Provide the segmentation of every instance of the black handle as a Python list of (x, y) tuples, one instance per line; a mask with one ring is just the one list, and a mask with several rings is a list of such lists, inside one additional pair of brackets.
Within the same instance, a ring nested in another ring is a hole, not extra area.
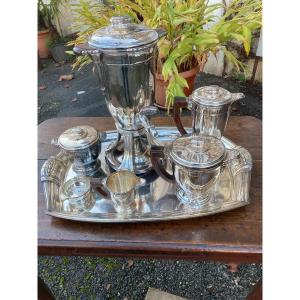
[(108, 198), (109, 194), (110, 193), (108, 193), (101, 187), (103, 187), (100, 183), (92, 181), (89, 183), (91, 183), (91, 187), (97, 192), (103, 196), (103, 197)]
[(183, 135), (187, 134), (187, 133), (182, 124), (181, 118), (180, 115), (180, 110), (181, 108), (185, 108), (188, 106), (186, 97), (182, 97), (176, 96), (174, 98), (173, 114), (173, 118), (177, 128), (179, 131), (181, 135)]
[(175, 178), (173, 174), (169, 174), (161, 164), (159, 160), (164, 158), (164, 154), (163, 151), (164, 147), (162, 146), (153, 145), (151, 148), (151, 152), (150, 154), (152, 165), (157, 174), (167, 181), (173, 183), (175, 180)]

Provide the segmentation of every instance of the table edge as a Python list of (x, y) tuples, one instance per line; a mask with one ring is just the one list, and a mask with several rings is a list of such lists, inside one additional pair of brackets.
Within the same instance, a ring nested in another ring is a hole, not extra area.
[(163, 243), (159, 245), (150, 245), (144, 242), (89, 242), (87, 247), (86, 241), (55, 241), (55, 243), (48, 240), (40, 239), (38, 247), (38, 255), (50, 255), (71, 256), (75, 255), (84, 256), (125, 256), (149, 258), (181, 259), (204, 260), (210, 260), (227, 262), (260, 263), (262, 260), (262, 247), (249, 246), (245, 247), (233, 247), (221, 245), (220, 246), (204, 245), (177, 244)]

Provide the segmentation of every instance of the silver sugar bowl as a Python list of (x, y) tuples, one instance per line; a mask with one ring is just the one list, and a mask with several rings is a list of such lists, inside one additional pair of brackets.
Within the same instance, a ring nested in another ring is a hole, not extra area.
[(98, 158), (101, 151), (101, 141), (105, 138), (105, 134), (97, 131), (96, 129), (90, 126), (84, 125), (73, 127), (63, 132), (59, 137), (52, 140), (51, 143), (61, 148), (71, 156), (73, 160), (73, 169), (78, 175), (82, 175), (91, 176), (97, 172), (100, 168), (101, 164)]
[[(176, 195), (181, 202), (193, 208), (202, 208), (208, 203), (211, 198), (213, 192), (213, 188), (220, 174), (224, 167), (224, 163), (226, 155), (225, 147), (222, 141), (214, 136), (200, 135), (186, 135), (178, 138), (164, 148), (159, 146), (152, 146), (151, 151), (151, 157), (153, 166), (158, 174), (166, 180), (170, 182), (176, 182), (178, 187)], [(161, 162), (167, 158), (172, 164), (172, 175), (166, 170)]]
[(192, 111), (192, 125), (193, 133), (198, 134), (202, 134), (215, 136), (219, 138), (222, 136), (228, 122), (231, 112), (232, 104), (239, 99), (244, 98), (244, 93), (232, 93), (225, 89), (216, 85), (211, 85), (198, 88), (187, 98), (181, 97), (175, 97), (173, 116), (177, 127), (181, 134), (187, 134), (181, 122), (180, 115), (180, 108), (187, 107)]

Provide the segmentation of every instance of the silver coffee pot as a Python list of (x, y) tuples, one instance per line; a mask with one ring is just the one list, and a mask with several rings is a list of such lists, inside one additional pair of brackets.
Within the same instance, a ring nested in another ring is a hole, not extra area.
[(151, 161), (149, 156), (150, 148), (149, 135), (146, 134), (145, 124), (149, 128), (151, 127), (145, 119), (146, 110), (142, 115), (142, 109), (148, 107), (153, 103), (154, 97), (154, 83), (155, 65), (157, 50), (156, 44), (159, 38), (165, 35), (165, 31), (160, 29), (154, 30), (140, 24), (133, 24), (129, 16), (116, 16), (111, 18), (109, 26), (96, 30), (85, 44), (76, 45), (73, 50), (78, 54), (86, 54), (90, 56), (94, 62), (100, 83), (101, 89), (105, 96), (107, 106), (115, 122), (118, 132), (118, 139), (108, 147), (106, 154), (106, 158), (110, 166), (116, 170), (127, 169), (133, 171), (137, 174), (145, 173), (151, 169)]
[(225, 89), (216, 85), (211, 85), (198, 88), (188, 97), (175, 97), (173, 116), (175, 122), (178, 129), (182, 135), (187, 134), (182, 124), (180, 117), (180, 109), (187, 106), (192, 112), (192, 125), (193, 133), (198, 134), (202, 134), (214, 136), (220, 138), (223, 134), (228, 122), (231, 112), (232, 104), (239, 99), (244, 98), (244, 93), (232, 93)]

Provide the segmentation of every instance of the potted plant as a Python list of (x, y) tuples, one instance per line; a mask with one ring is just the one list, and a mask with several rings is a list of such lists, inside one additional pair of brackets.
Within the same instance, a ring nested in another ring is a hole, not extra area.
[(49, 49), (51, 53), (53, 60), (58, 63), (64, 63), (64, 62), (72, 60), (73, 57), (69, 54), (67, 53), (72, 49), (66, 45), (69, 41), (74, 39), (74, 35), (70, 35), (68, 36), (63, 36), (65, 37), (60, 36), (56, 36), (53, 38), (49, 38), (47, 41), (47, 46)]
[(46, 42), (49, 36), (49, 31), (48, 27), (44, 18), (44, 3), (40, 0), (38, 2), (38, 49), (39, 57), (42, 58), (47, 58), (49, 55), (49, 51), (47, 47)]
[[(154, 28), (164, 28), (168, 34), (158, 42), (158, 48), (155, 98), (158, 106), (170, 108), (173, 104), (174, 96), (180, 96), (189, 95), (193, 90), (195, 77), (198, 72), (202, 71), (209, 55), (214, 55), (219, 51), (223, 51), (226, 58), (237, 70), (244, 70), (245, 66), (228, 46), (229, 42), (235, 41), (242, 44), (246, 53), (250, 51), (252, 32), (261, 27), (262, 7), (261, 0), (234, 0), (227, 6), (223, 4), (209, 4), (209, 0), (164, 0), (160, 1), (146, 0), (115, 0), (111, 6), (92, 2), (88, 0), (82, 0), (74, 6), (78, 17), (75, 24), (79, 30), (78, 36), (72, 43), (80, 43), (86, 41), (87, 37), (97, 28), (107, 25), (111, 16), (118, 14), (129, 14), (137, 22), (143, 22), (148, 26)], [(89, 59), (79, 57), (74, 66), (89, 63)], [(216, 15), (220, 9), (225, 13), (221, 16)], [(85, 25), (85, 30), (80, 30), (81, 25)]]
[(58, 38), (59, 34), (52, 21), (56, 19), (59, 25), (59, 18), (58, 20), (59, 10), (59, 5), (65, 0), (51, 0), (46, 3), (42, 0), (38, 0), (38, 52), (40, 58), (48, 58), (50, 53), (48, 45), (50, 39)]

